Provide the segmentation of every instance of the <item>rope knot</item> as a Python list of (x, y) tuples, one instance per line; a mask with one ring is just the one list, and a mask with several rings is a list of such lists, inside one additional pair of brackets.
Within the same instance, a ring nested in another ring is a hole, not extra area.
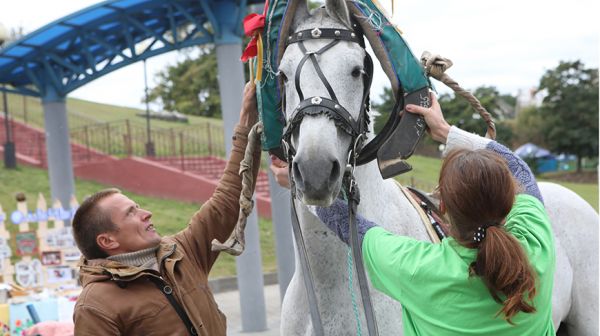
[(444, 75), (445, 71), (453, 65), (452, 61), (450, 59), (444, 58), (439, 55), (435, 54), (435, 55), (427, 51), (424, 51), (421, 57), (421, 62), (426, 71), (426, 73), (436, 79), (441, 81), (441, 79)]
[(496, 135), (496, 131), (494, 122), (490, 114), (481, 104), (479, 100), (468, 91), (464, 89), (453, 79), (444, 72), (453, 65), (452, 61), (439, 55), (430, 54), (430, 52), (424, 51), (421, 57), (421, 62), (427, 75), (432, 77), (448, 86), (457, 94), (465, 98), (470, 104), (482, 117), (488, 125), (486, 136), (491, 139), (495, 139)]

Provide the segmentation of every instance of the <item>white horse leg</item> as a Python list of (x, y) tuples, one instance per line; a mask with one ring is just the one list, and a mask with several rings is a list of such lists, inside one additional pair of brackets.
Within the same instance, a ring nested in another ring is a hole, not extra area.
[[(281, 322), (280, 329), (281, 335), (299, 335), (308, 336), (312, 334), (312, 323), (302, 276), (302, 271), (297, 268), (289, 284), (281, 306)], [(296, 256), (296, 265), (299, 265), (299, 261)]]
[(554, 231), (564, 249), (569, 262), (573, 271), (573, 281), (570, 310), (564, 323), (566, 323), (568, 334), (572, 336), (585, 335), (598, 335), (598, 215), (591, 206), (572, 191), (556, 184), (548, 183), (539, 183), (548, 213), (552, 222)]

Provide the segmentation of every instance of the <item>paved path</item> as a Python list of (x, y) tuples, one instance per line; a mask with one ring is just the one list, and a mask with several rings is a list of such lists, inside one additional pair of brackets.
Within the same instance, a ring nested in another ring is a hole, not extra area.
[(265, 299), (267, 314), (267, 322), (268, 330), (260, 332), (242, 332), (242, 327), (240, 310), (239, 291), (232, 291), (219, 293), (214, 295), (215, 299), (221, 310), (227, 317), (227, 336), (280, 336), (279, 328), (280, 324), (280, 302), (279, 285), (274, 285), (269, 285), (264, 287)]

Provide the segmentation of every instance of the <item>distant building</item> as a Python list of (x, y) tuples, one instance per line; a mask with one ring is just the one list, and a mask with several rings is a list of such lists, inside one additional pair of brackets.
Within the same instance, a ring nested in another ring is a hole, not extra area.
[(517, 116), (523, 109), (530, 107), (540, 107), (544, 96), (544, 92), (538, 92), (538, 89), (536, 87), (532, 87), (526, 90), (519, 89), (517, 94), (515, 111)]
[(0, 22), (0, 49), (6, 47), (11, 43), (19, 39), (25, 35), (23, 27), (14, 28), (8, 29), (4, 24)]
[(492, 112), (501, 120), (506, 119), (511, 119), (515, 117), (516, 110), (514, 106), (510, 103), (500, 97), (498, 97), (495, 101), (497, 105), (497, 109), (496, 107)]
[(6, 27), (0, 22), (0, 48), (9, 40), (10, 36), (8, 31)]

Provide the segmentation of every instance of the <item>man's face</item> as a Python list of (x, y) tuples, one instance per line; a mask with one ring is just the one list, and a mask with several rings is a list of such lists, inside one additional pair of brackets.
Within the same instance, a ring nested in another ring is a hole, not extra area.
[(117, 227), (117, 231), (109, 233), (118, 244), (118, 248), (110, 251), (107, 251), (110, 255), (133, 252), (156, 246), (160, 243), (161, 237), (155, 230), (151, 220), (152, 213), (139, 207), (140, 206), (124, 195), (119, 193), (115, 193), (100, 201), (99, 206), (104, 210), (109, 212), (111, 220)]

